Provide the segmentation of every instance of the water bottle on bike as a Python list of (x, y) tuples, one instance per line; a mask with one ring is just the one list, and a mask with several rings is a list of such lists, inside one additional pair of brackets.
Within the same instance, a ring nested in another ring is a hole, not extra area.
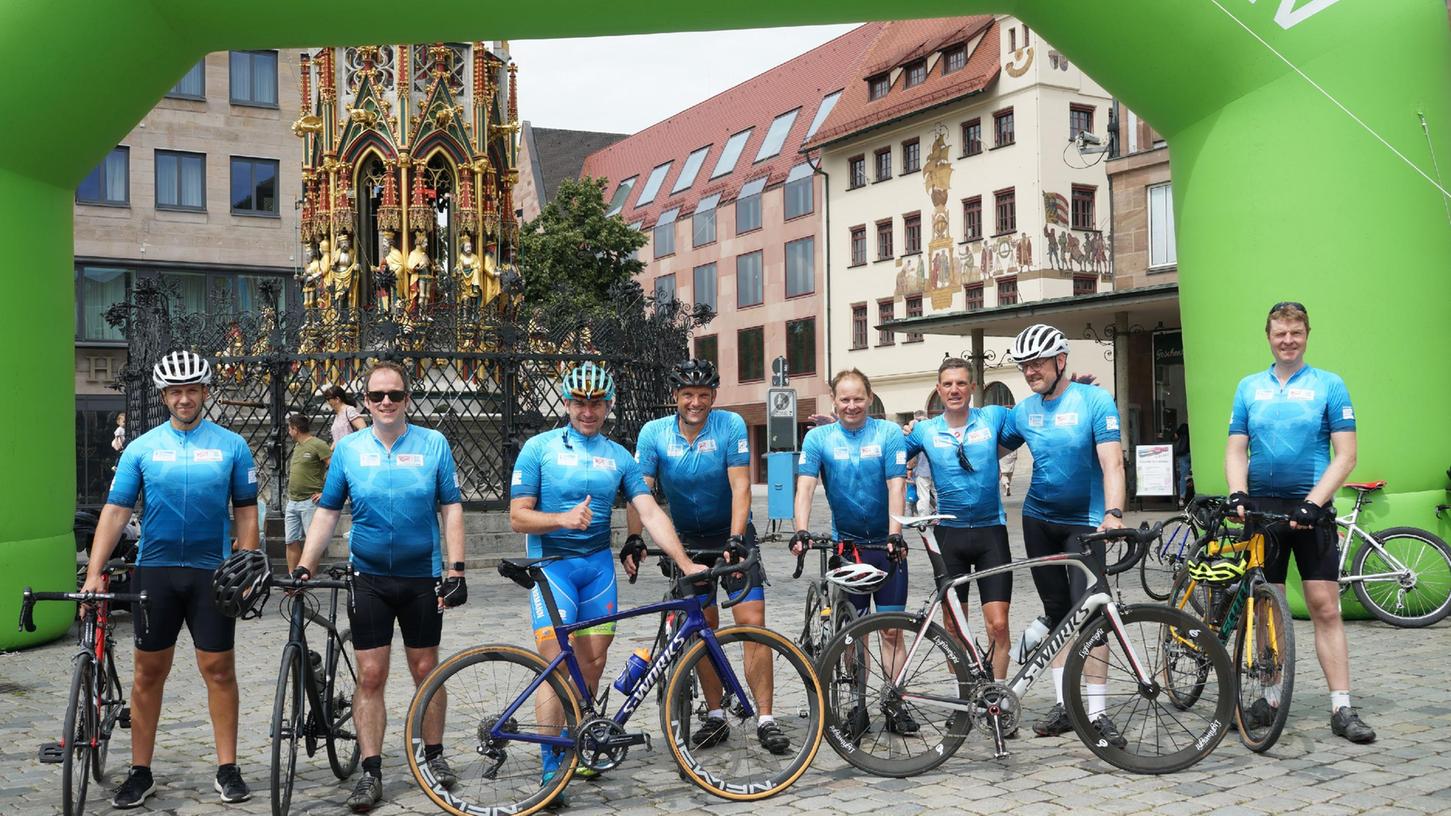
[(1020, 638), (1014, 652), (1018, 664), (1023, 664), (1035, 648), (1039, 645), (1049, 632), (1051, 621), (1044, 615), (1040, 615), (1025, 629)]
[(628, 695), (633, 691), (645, 674), (649, 667), (650, 657), (650, 651), (645, 648), (636, 648), (628, 658), (626, 663), (622, 668), (613, 685), (620, 693)]

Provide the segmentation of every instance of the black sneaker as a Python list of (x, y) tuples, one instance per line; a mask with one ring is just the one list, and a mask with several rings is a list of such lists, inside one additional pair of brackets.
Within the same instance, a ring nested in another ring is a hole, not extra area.
[(870, 718), (864, 706), (856, 703), (849, 711), (844, 723), (846, 734), (849, 741), (854, 742), (870, 731)]
[(370, 811), (382, 800), (382, 786), (381, 779), (365, 771), (355, 786), (346, 803), (353, 813), (362, 813)]
[(1257, 729), (1269, 727), (1273, 722), (1276, 713), (1274, 709), (1265, 698), (1261, 697), (1254, 701), (1244, 716), (1246, 726), (1251, 729)]
[(140, 769), (132, 768), (123, 782), (116, 791), (111, 802), (116, 809), (130, 809), (138, 807), (144, 803), (149, 796), (155, 792), (156, 786), (154, 779), (149, 769)]
[(1115, 748), (1122, 749), (1127, 746), (1127, 740), (1117, 729), (1115, 725), (1105, 712), (1092, 721), (1092, 725), (1102, 739)]
[(724, 742), (729, 736), (730, 728), (724, 718), (718, 717), (707, 717), (693, 736), (691, 740), (691, 748), (696, 749), (707, 749)]
[(1072, 730), (1072, 725), (1062, 703), (1056, 703), (1045, 718), (1034, 724), (1033, 729), (1036, 735), (1040, 737), (1059, 736)]
[(1376, 732), (1361, 720), (1356, 709), (1346, 706), (1342, 706), (1333, 715), (1331, 719), (1331, 727), (1333, 733), (1354, 743), (1361, 744), (1373, 742), (1376, 738)]
[(904, 736), (911, 736), (917, 734), (920, 726), (905, 708), (898, 706), (886, 710), (886, 727), (889, 732)]
[(444, 757), (440, 755), (426, 761), (427, 767), (439, 784), (446, 789), (451, 789), (458, 783), (458, 777)]
[(758, 725), (757, 734), (758, 740), (771, 754), (782, 755), (788, 753), (790, 746), (790, 740), (776, 721), (772, 720)]
[(220, 800), (224, 803), (235, 803), (248, 801), (251, 795), (249, 788), (243, 780), (238, 767), (234, 764), (219, 766), (213, 788), (220, 794)]

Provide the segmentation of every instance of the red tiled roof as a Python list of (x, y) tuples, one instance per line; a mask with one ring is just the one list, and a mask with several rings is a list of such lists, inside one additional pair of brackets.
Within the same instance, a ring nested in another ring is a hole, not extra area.
[[(982, 91), (997, 78), (1001, 65), (998, 29), (991, 15), (899, 21), (886, 24), (859, 63), (859, 69), (847, 83), (842, 97), (805, 149), (813, 149), (873, 126), (883, 124), (944, 102)], [(980, 33), (984, 34), (963, 69), (944, 76), (941, 59), (931, 66), (924, 83), (909, 89), (903, 87), (905, 72), (899, 73), (886, 96), (869, 101), (867, 79), (955, 44), (968, 42)]]
[[(580, 175), (609, 178), (605, 194), (608, 201), (620, 181), (637, 175), (637, 180), (619, 215), (627, 222), (642, 221), (651, 226), (663, 211), (680, 206), (682, 217), (691, 212), (701, 197), (723, 192), (722, 201), (731, 200), (743, 183), (768, 175), (768, 186), (782, 182), (791, 168), (804, 160), (797, 150), (824, 96), (845, 88), (849, 96), (856, 67), (886, 23), (868, 23), (593, 154), (585, 159)], [(776, 116), (800, 108), (778, 156), (756, 163), (752, 161)], [(754, 126), (732, 173), (710, 181), (709, 176), (729, 136)], [(690, 152), (707, 145), (711, 146), (691, 187), (674, 195), (669, 194)], [(674, 161), (652, 202), (638, 209), (632, 206), (653, 168), (667, 161)]]

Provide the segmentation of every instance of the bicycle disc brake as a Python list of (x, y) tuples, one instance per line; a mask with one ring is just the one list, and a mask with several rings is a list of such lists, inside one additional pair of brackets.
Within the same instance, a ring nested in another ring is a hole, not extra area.
[(581, 725), (576, 742), (576, 749), (580, 765), (601, 772), (612, 769), (620, 765), (626, 757), (630, 746), (642, 744), (649, 748), (649, 738), (647, 734), (631, 734), (613, 720), (603, 717), (597, 717)]

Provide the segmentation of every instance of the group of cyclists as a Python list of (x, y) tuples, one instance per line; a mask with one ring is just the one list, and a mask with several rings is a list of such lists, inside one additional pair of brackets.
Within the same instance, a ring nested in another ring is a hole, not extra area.
[[(1119, 414), (1108, 391), (1069, 376), (1067, 337), (1039, 323), (1016, 336), (1009, 351), (1033, 394), (1012, 408), (971, 405), (976, 385), (968, 361), (950, 357), (940, 364), (936, 388), (945, 412), (905, 426), (870, 417), (871, 382), (856, 368), (839, 372), (829, 381), (834, 420), (805, 434), (798, 468), (792, 552), (809, 544), (814, 491), (824, 489), (835, 541), (887, 546), (847, 552), (889, 574), (870, 595), (853, 598), (860, 610), (904, 610), (908, 586), (907, 545), (901, 534), (907, 464), (921, 457), (930, 465), (939, 512), (933, 571), (952, 576), (1006, 564), (1012, 559), (999, 484), (999, 457), (1026, 444), (1034, 465), (1022, 511), (1022, 538), (1029, 558), (1077, 551), (1079, 534), (1122, 527), (1125, 481)], [(720, 377), (711, 361), (688, 359), (670, 372), (677, 412), (644, 425), (633, 453), (601, 433), (616, 396), (609, 371), (590, 362), (568, 370), (559, 383), (569, 422), (526, 441), (511, 473), (509, 519), (531, 558), (552, 558), (543, 568), (565, 624), (616, 612), (617, 595), (610, 515), (618, 493), (626, 497), (628, 536), (617, 558), (632, 577), (646, 557), (644, 530), (684, 576), (706, 570), (704, 550), (742, 559), (760, 544), (751, 521), (750, 444), (742, 417), (714, 406)], [(151, 766), (162, 696), (182, 623), (190, 631), (207, 692), (218, 762), (215, 787), (224, 803), (251, 796), (236, 763), (238, 696), (233, 646), (235, 621), (217, 608), (237, 605), (245, 581), (213, 586), (213, 572), (222, 564), (261, 577), (268, 567), (258, 548), (256, 468), (243, 438), (203, 418), (212, 369), (200, 355), (178, 350), (155, 364), (153, 378), (171, 418), (126, 445), (94, 539), (85, 589), (94, 589), (140, 494), (145, 496), (134, 586), (152, 597), (151, 627), (136, 634), (131, 769), (111, 801), (116, 808), (139, 807), (157, 789)], [(381, 757), (386, 720), (384, 694), (395, 630), (402, 634), (408, 669), (417, 684), (437, 665), (444, 610), (466, 602), (463, 513), (452, 452), (443, 434), (408, 422), (410, 391), (407, 370), (385, 360), (366, 372), (364, 397), (373, 424), (336, 442), (293, 575), (306, 580), (317, 570), (346, 502), (351, 504), (352, 629), (359, 675), (353, 709), (364, 772), (346, 802), (356, 813), (372, 809), (382, 798)], [(1272, 307), (1265, 325), (1274, 365), (1241, 381), (1235, 395), (1225, 467), (1232, 507), (1275, 509), (1293, 516), (1287, 529), (1267, 530), (1281, 545), (1266, 574), (1282, 583), (1292, 553), (1303, 577), (1320, 661), (1331, 691), (1332, 731), (1356, 743), (1376, 738), (1350, 704), (1348, 654), (1340, 619), (1331, 500), (1355, 464), (1355, 418), (1343, 380), (1303, 362), (1310, 321), (1303, 305), (1285, 301)], [(995, 678), (1007, 676), (1012, 580), (1008, 573), (978, 582)], [(758, 714), (753, 740), (778, 755), (792, 746), (772, 714), (770, 663), (747, 656), (746, 674)], [(1050, 626), (1065, 616), (1086, 588), (1063, 567), (1035, 568), (1033, 580)], [(596, 692), (615, 632), (612, 623), (575, 633), (572, 644), (591, 694)], [(438, 694), (425, 718), (425, 757), (431, 773), (446, 786), (458, 783), (442, 748), (447, 698)], [(766, 575), (759, 565), (735, 577), (746, 599), (731, 609), (737, 623), (764, 624)], [(733, 739), (718, 689), (703, 683), (708, 712), (690, 739), (701, 750)], [(1032, 729), (1042, 737), (1073, 730), (1063, 704), (1063, 652), (1053, 661), (1057, 703)], [(559, 653), (553, 626), (537, 586), (530, 595), (536, 647), (547, 660)], [(1092, 726), (1111, 744), (1125, 743), (1106, 711), (1106, 685), (1086, 688)], [(545, 694), (536, 713), (543, 725), (564, 723), (560, 702)], [(900, 710), (883, 723), (888, 731), (909, 736), (920, 726)], [(563, 756), (542, 745), (542, 784), (558, 772)], [(709, 600), (708, 621), (717, 626), (716, 586), (695, 585)], [(657, 489), (668, 500), (669, 515), (654, 500)], [(863, 729), (872, 712), (852, 712)]]

